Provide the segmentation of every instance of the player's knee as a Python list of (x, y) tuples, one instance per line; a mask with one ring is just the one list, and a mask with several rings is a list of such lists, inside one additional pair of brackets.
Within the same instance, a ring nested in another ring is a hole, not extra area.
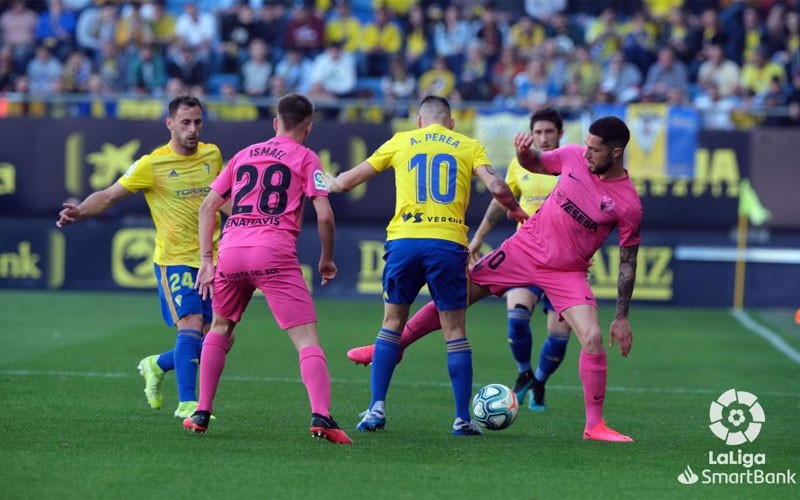
[(176, 325), (179, 330), (184, 330), (186, 329), (199, 331), (203, 331), (204, 319), (202, 314), (191, 314), (183, 316), (179, 319)]

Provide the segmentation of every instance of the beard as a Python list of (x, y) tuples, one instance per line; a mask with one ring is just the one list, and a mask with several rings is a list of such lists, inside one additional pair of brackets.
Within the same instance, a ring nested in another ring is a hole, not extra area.
[(592, 174), (599, 175), (603, 175), (609, 171), (613, 165), (613, 161), (610, 156), (605, 162), (599, 163), (595, 165), (590, 165), (589, 169)]

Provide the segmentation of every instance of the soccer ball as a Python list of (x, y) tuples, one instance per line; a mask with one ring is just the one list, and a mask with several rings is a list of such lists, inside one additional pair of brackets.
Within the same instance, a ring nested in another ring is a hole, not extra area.
[(472, 409), (475, 421), (483, 427), (489, 430), (501, 430), (510, 426), (515, 420), (518, 414), (519, 406), (517, 398), (514, 392), (506, 386), (501, 384), (489, 384), (480, 389), (474, 397), (472, 404)]

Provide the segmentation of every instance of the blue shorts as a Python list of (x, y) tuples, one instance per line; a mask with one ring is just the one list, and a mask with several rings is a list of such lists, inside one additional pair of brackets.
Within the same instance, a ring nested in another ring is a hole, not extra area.
[(532, 293), (537, 297), (537, 303), (541, 304), (542, 310), (546, 315), (548, 311), (556, 312), (552, 304), (542, 289), (536, 286), (528, 286), (523, 288), (528, 290)]
[(388, 241), (385, 245), (383, 280), (384, 301), (391, 304), (407, 305), (413, 303), (420, 290), (426, 283), (437, 308), (441, 311), (464, 309), (467, 305), (467, 272), (468, 252), (465, 247), (457, 243), (439, 239), (422, 239), (406, 238)]
[(154, 269), (158, 286), (162, 314), (162, 318), (169, 327), (175, 326), (180, 318), (192, 314), (203, 314), (204, 323), (210, 323), (212, 318), (212, 305), (210, 297), (203, 301), (198, 291), (194, 289), (194, 283), (199, 269), (184, 265), (168, 266), (162, 266), (155, 264)]

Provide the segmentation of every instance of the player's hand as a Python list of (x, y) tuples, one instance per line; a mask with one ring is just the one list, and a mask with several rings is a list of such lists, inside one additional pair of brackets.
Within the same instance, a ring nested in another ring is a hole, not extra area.
[(338, 271), (337, 267), (333, 261), (326, 261), (320, 260), (319, 267), (319, 271), (322, 276), (321, 284), (324, 286), (336, 277)]
[(195, 288), (199, 291), (202, 300), (206, 300), (207, 297), (213, 297), (213, 285), (215, 272), (215, 268), (211, 259), (204, 258), (198, 271), (195, 283)]
[(515, 135), (514, 141), (514, 145), (517, 152), (521, 152), (529, 150), (533, 144), (533, 136), (529, 133), (524, 132), (520, 132)]
[(529, 217), (529, 216), (522, 208), (518, 206), (515, 210), (509, 210), (507, 214), (508, 219), (513, 220), (520, 224), (525, 222)]
[(609, 345), (613, 347), (615, 340), (618, 342), (622, 356), (627, 357), (631, 349), (633, 337), (629, 322), (627, 319), (614, 319), (611, 324), (609, 334)]
[(483, 255), (481, 250), (483, 243), (482, 241), (475, 238), (469, 242), (468, 248), (469, 256), (469, 266), (471, 269)]
[(324, 177), (330, 193), (340, 193), (343, 191), (340, 186), (338, 182), (336, 177), (327, 172), (324, 172)]
[(57, 227), (61, 228), (62, 227), (73, 223), (79, 219), (80, 215), (80, 211), (77, 204), (69, 203), (64, 202), (63, 205), (64, 208), (59, 212), (59, 219), (56, 223)]

